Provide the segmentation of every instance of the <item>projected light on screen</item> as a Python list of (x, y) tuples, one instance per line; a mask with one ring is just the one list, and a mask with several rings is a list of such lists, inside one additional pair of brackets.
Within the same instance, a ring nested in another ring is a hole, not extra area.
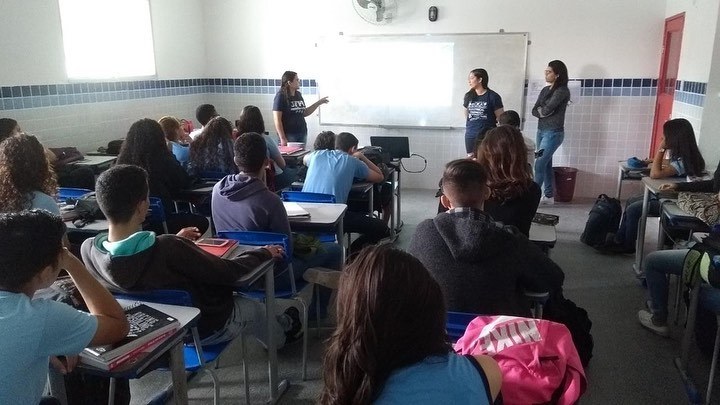
[(377, 105), (380, 98), (385, 106), (401, 106), (409, 104), (422, 107), (437, 107), (452, 105), (453, 71), (453, 43), (422, 44), (414, 42), (389, 42), (380, 44), (374, 43), (357, 43), (341, 48), (338, 60), (357, 61), (353, 64), (343, 65), (342, 83), (336, 82), (337, 88), (344, 88), (348, 93), (356, 105)]

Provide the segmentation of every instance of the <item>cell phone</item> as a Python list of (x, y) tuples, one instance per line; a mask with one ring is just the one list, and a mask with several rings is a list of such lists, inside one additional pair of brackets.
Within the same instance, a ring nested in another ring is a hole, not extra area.
[(197, 241), (196, 244), (206, 246), (220, 247), (225, 246), (230, 243), (230, 240), (224, 239), (208, 238), (204, 238)]

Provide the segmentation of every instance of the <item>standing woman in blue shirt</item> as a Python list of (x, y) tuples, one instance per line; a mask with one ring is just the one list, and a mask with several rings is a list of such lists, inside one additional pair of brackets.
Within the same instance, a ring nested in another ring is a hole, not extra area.
[(504, 112), (502, 100), (499, 94), (488, 88), (489, 77), (485, 69), (478, 68), (471, 71), (468, 77), (468, 83), (471, 89), (465, 94), (463, 104), (466, 121), (465, 144), (467, 156), (472, 156), (476, 148), (476, 143), (482, 140), (484, 133), (490, 129), (496, 127), (498, 117)]
[(273, 104), (273, 113), (274, 123), (279, 136), (281, 145), (286, 146), (288, 142), (300, 142), (305, 143), (307, 138), (307, 124), (304, 118), (310, 115), (321, 105), (329, 102), (328, 97), (323, 97), (311, 105), (306, 107), (304, 100), (301, 94), (298, 90), (300, 87), (300, 80), (296, 72), (290, 71), (285, 71), (282, 76), (280, 90), (276, 93)]
[(543, 88), (532, 110), (532, 115), (538, 118), (538, 131), (536, 137), (537, 149), (543, 151), (542, 155), (535, 160), (535, 169), (534, 180), (543, 190), (541, 204), (554, 204), (554, 190), (553, 186), (554, 176), (552, 166), (552, 156), (562, 143), (564, 139), (564, 124), (566, 108), (570, 99), (570, 93), (567, 86), (568, 80), (568, 73), (566, 65), (561, 60), (552, 60), (545, 70), (545, 81), (550, 84)]

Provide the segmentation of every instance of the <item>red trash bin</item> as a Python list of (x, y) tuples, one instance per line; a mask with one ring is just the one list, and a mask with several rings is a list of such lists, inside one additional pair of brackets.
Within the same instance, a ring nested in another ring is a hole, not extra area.
[(555, 192), (554, 199), (558, 202), (570, 202), (573, 197), (578, 169), (570, 167), (553, 167), (555, 184)]

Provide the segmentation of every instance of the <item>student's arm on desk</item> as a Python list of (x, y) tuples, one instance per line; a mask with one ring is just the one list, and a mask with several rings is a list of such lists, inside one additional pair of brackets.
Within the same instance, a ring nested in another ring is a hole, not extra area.
[(245, 275), (270, 258), (278, 258), (282, 256), (281, 246), (268, 246), (244, 252), (236, 258), (230, 259), (224, 259), (206, 252), (190, 241), (186, 239), (168, 235), (161, 235), (155, 243), (160, 243), (159, 248), (163, 249), (162, 245), (167, 246), (169, 265), (175, 270), (182, 273), (189, 278), (198, 282), (209, 284), (232, 285)]
[(80, 260), (70, 253), (68, 249), (64, 248), (61, 258), (61, 267), (67, 270), (87, 305), (90, 313), (96, 316), (98, 324), (96, 332), (90, 343), (92, 345), (101, 345), (114, 343), (124, 338), (129, 330), (129, 325), (123, 310), (112, 295), (91, 275)]
[(378, 183), (384, 181), (385, 177), (380, 168), (373, 163), (361, 152), (357, 152), (352, 155), (357, 158), (367, 166), (369, 170), (367, 175), (365, 179), (370, 182), (374, 183)]

